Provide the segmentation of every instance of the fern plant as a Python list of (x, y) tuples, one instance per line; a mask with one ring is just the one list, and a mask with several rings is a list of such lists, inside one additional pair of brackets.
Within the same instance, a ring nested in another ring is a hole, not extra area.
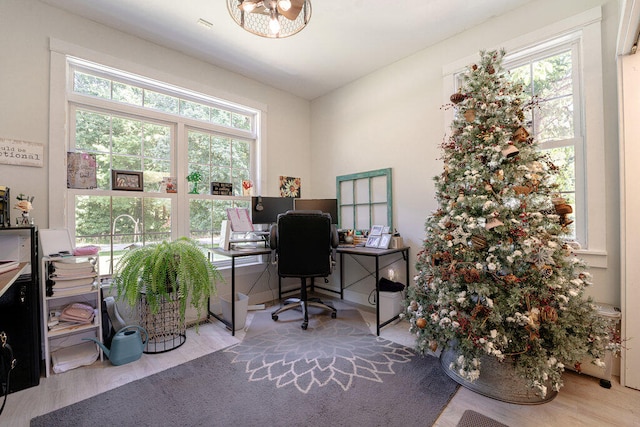
[(179, 320), (184, 323), (188, 299), (197, 311), (199, 319), (208, 304), (209, 298), (216, 294), (216, 283), (223, 280), (217, 269), (206, 257), (197, 242), (186, 237), (182, 237), (174, 241), (164, 241), (158, 244), (139, 247), (127, 252), (117, 263), (114, 270), (114, 283), (119, 299), (125, 300), (132, 308), (143, 294), (152, 313), (157, 313), (164, 298), (169, 298), (171, 294), (176, 293), (179, 303)]

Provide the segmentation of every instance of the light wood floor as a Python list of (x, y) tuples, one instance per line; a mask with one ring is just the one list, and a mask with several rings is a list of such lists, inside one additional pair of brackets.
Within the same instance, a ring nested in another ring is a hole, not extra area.
[[(487, 398), (461, 387), (440, 416), (434, 426), (455, 427), (466, 409), (472, 409), (512, 427), (575, 426), (640, 426), (640, 391), (622, 387), (616, 377), (610, 390), (599, 387), (599, 379), (568, 372), (564, 376), (565, 385), (555, 399), (542, 405), (514, 405)], [(187, 332), (187, 341), (182, 347), (164, 354), (144, 355), (139, 361), (121, 366), (113, 366), (107, 361), (97, 362), (92, 365), (42, 379), (39, 386), (34, 387), (10, 394), (4, 412), (0, 417), (0, 427), (27, 427), (31, 418), (71, 404), (134, 380), (163, 370), (228, 346), (243, 339), (245, 331), (237, 331), (234, 338), (220, 322), (214, 320), (211, 324), (200, 325), (199, 335), (191, 327)], [(413, 340), (404, 321), (382, 328), (381, 337), (413, 348)], [(375, 314), (366, 310), (360, 311), (375, 334)], [(249, 312), (246, 323), (250, 327), (253, 312)], [(402, 421), (398, 420), (398, 426), (408, 427)], [(341, 309), (340, 303), (335, 307)]]

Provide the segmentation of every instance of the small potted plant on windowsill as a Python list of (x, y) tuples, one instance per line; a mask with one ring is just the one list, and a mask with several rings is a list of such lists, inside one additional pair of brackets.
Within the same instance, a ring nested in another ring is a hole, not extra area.
[(192, 184), (192, 188), (190, 192), (188, 193), (193, 194), (198, 194), (198, 185), (199, 183), (202, 179), (202, 175), (201, 173), (197, 171), (193, 171), (188, 175), (187, 176), (186, 180)]
[[(184, 331), (187, 307), (188, 303), (197, 310), (198, 318), (202, 316), (204, 310), (208, 310), (209, 297), (216, 295), (216, 284), (223, 280), (217, 269), (208, 259), (197, 242), (184, 236), (174, 241), (169, 241), (135, 248), (125, 254), (117, 263), (114, 270), (114, 284), (119, 299), (126, 301), (132, 307), (138, 307), (141, 324), (149, 332), (151, 344), (155, 335), (165, 337), (169, 333), (160, 329), (155, 331), (156, 325), (166, 323), (167, 314), (158, 312), (167, 309), (178, 312), (172, 314), (172, 318), (178, 321), (180, 330)], [(160, 322), (156, 319), (151, 320), (147, 319), (156, 315), (162, 318)], [(183, 343), (183, 339), (176, 347)]]

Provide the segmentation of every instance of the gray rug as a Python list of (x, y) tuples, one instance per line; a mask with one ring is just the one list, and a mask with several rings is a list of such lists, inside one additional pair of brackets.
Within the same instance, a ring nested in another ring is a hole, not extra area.
[(305, 332), (300, 327), (300, 313), (293, 311), (283, 313), (277, 322), (271, 320), (269, 313), (256, 313), (245, 338), (241, 343), (128, 384), (31, 420), (31, 426), (94, 426), (98, 425), (137, 426), (327, 426), (383, 426), (432, 425), (457, 389), (457, 384), (442, 372), (437, 358), (416, 356), (412, 350), (372, 335), (356, 310), (339, 310), (337, 320), (325, 315), (313, 315)]

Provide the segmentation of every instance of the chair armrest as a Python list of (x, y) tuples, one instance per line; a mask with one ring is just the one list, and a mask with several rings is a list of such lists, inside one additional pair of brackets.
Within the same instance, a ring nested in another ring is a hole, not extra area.
[(336, 248), (338, 247), (339, 243), (339, 236), (336, 228), (334, 224), (331, 224), (331, 242), (330, 240), (331, 248), (330, 262), (331, 264), (331, 271), (334, 271), (336, 263)]
[(339, 238), (337, 230), (335, 226), (335, 224), (331, 224), (331, 247), (333, 248), (337, 248), (339, 244)]
[(277, 224), (273, 224), (270, 228), (269, 242), (271, 250), (275, 250), (276, 249), (278, 244), (277, 239)]

